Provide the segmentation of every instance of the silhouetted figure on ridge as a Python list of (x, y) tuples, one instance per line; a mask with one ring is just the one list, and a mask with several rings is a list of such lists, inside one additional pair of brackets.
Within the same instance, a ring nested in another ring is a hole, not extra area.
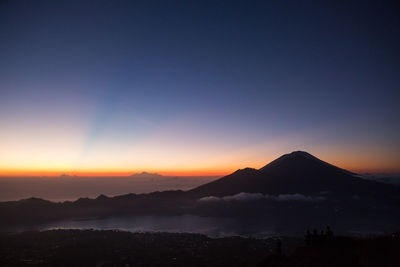
[(278, 256), (282, 256), (282, 243), (280, 239), (278, 239), (276, 243), (276, 255)]
[(308, 228), (305, 236), (305, 240), (306, 246), (311, 246), (312, 237), (310, 232)]
[(319, 238), (318, 242), (319, 240), (319, 245), (321, 245), (325, 244), (325, 234), (323, 230), (320, 230)]
[(325, 232), (322, 230), (319, 231), (319, 234), (317, 229), (313, 229), (313, 232), (312, 235), (308, 229), (305, 236), (305, 240), (306, 246), (321, 246), (330, 243), (333, 237), (333, 233), (329, 226), (327, 226)]
[(333, 233), (329, 226), (327, 226), (326, 229), (326, 236), (329, 241), (333, 236)]
[(313, 232), (311, 238), (311, 245), (314, 246), (318, 244), (319, 238), (317, 229), (313, 229)]

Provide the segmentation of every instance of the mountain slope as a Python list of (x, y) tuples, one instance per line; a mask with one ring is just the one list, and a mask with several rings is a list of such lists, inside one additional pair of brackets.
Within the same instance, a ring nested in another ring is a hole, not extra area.
[[(400, 197), (400, 187), (362, 179), (347, 171), (324, 162), (305, 152), (294, 152), (283, 156), (258, 170), (250, 168), (242, 169), (213, 182), (198, 187), (189, 191), (168, 191), (143, 194), (131, 194), (112, 197), (101, 195), (95, 199), (82, 198), (74, 202), (55, 203), (34, 198), (20, 201), (0, 202), (0, 228), (7, 229), (20, 225), (44, 223), (51, 221), (110, 217), (119, 216), (164, 215), (198, 214), (219, 217), (232, 217), (238, 220), (244, 220), (244, 227), (248, 225), (247, 218), (255, 218), (257, 222), (272, 227), (277, 227), (278, 231), (293, 231), (298, 233), (311, 225), (331, 225), (344, 231), (357, 229), (367, 231), (374, 229), (381, 231), (396, 231), (400, 223), (399, 209)], [(242, 192), (270, 194), (275, 196), (262, 196), (249, 201), (236, 198), (217, 198), (237, 194)], [(276, 196), (281, 194), (292, 194), (290, 201), (279, 201), (288, 196)], [(205, 200), (198, 200), (208, 196), (216, 196)], [(293, 194), (299, 194), (295, 200)], [(307, 199), (307, 201), (302, 201), (298, 198)]]
[(360, 195), (358, 194), (374, 195), (387, 190), (392, 191), (398, 188), (390, 187), (356, 177), (355, 174), (332, 165), (317, 158), (306, 152), (300, 151), (296, 151), (289, 154), (286, 154), (275, 160), (258, 170), (249, 168), (239, 170), (218, 180), (198, 187), (190, 191), (191, 194), (201, 197), (206, 196), (224, 196), (237, 194), (241, 192), (272, 194), (292, 194), (296, 193), (307, 194), (311, 194), (330, 193), (338, 195)]

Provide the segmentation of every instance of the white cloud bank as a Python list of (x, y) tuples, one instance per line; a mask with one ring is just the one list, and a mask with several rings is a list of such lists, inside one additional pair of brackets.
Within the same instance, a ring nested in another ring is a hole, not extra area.
[(277, 201), (299, 201), (316, 202), (325, 200), (325, 197), (316, 197), (308, 196), (301, 194), (297, 193), (293, 194), (281, 194), (276, 196), (267, 194), (257, 193), (250, 193), (242, 192), (237, 194), (230, 196), (219, 197), (211, 196), (200, 198), (199, 201), (204, 202), (208, 202), (231, 201), (248, 201), (259, 200), (263, 199)]

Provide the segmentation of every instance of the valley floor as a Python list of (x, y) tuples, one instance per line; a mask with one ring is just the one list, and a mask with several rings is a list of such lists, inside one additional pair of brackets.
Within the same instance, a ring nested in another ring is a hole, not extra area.
[(134, 233), (117, 231), (77, 230), (53, 230), (44, 232), (4, 233), (0, 234), (0, 266), (399, 266), (400, 234), (385, 236), (364, 238), (346, 237), (331, 237), (315, 236), (305, 242), (302, 238), (258, 239), (237, 237), (211, 238), (198, 234), (174, 233)]

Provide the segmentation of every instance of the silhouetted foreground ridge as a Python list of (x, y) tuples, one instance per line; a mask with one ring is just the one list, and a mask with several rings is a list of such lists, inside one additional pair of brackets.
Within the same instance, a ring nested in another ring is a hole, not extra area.
[(0, 234), (0, 266), (30, 266), (34, 265), (47, 266), (253, 266), (264, 258), (273, 247), (274, 240), (260, 240), (235, 237), (212, 239), (203, 235), (195, 234), (160, 233), (135, 233), (115, 231), (69, 230), (55, 230), (40, 232), (27, 232), (19, 234)]
[(346, 266), (351, 267), (358, 266), (381, 267), (379, 266), (394, 267), (400, 266), (399, 250), (400, 246), (400, 233), (394, 233), (390, 235), (371, 237), (350, 237), (340, 236), (336, 237), (332, 235), (332, 232), (319, 233), (315, 230), (312, 234), (308, 232), (305, 238), (305, 245), (297, 248), (292, 252), (286, 253), (282, 253), (278, 246), (274, 253), (269, 254), (266, 259), (259, 263), (256, 267), (290, 267), (294, 266), (301, 267), (329, 267)]
[(399, 263), (400, 233), (385, 236), (364, 238), (346, 237), (337, 237), (327, 233), (322, 234), (318, 231), (312, 234), (309, 241), (298, 238), (266, 239), (265, 240), (236, 237), (212, 239), (200, 234), (156, 233), (134, 233), (115, 231), (74, 230), (54, 230), (41, 232), (28, 232), (17, 234), (0, 234), (0, 266), (132, 266), (271, 266), (327, 267), (340, 266), (398, 267)]

